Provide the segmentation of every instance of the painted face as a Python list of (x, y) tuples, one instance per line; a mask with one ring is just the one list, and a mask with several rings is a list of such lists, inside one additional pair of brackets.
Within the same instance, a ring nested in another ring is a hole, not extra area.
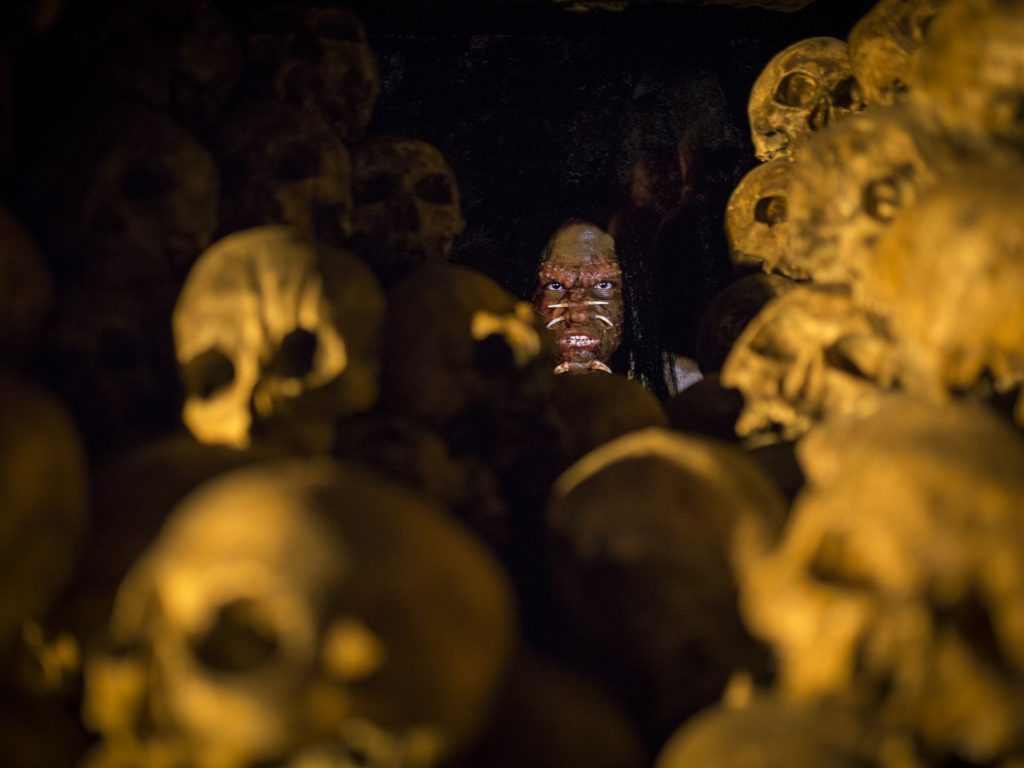
[(554, 337), (557, 346), (558, 362), (555, 373), (577, 373), (595, 370), (610, 372), (609, 361), (621, 342), (624, 311), (621, 284), (622, 276), (612, 236), (591, 224), (580, 222), (563, 226), (554, 235), (548, 246), (548, 255), (539, 270), (534, 304)]

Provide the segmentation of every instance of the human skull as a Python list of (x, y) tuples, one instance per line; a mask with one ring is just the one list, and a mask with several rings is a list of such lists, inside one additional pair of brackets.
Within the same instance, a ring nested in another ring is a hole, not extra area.
[(762, 695), (741, 706), (719, 705), (705, 710), (681, 726), (660, 750), (654, 768), (756, 768), (771, 766), (790, 768), (874, 768), (878, 765), (865, 745), (865, 728), (849, 713), (830, 705), (802, 705)]
[(930, 25), (927, 40), (920, 50), (911, 74), (911, 84), (918, 108), (934, 110), (940, 120), (961, 143), (985, 153), (995, 148), (999, 151), (1007, 150), (1019, 160), (1024, 154), (1024, 8), (1018, 3), (1005, 0), (950, 0)]
[(810, 135), (850, 114), (864, 109), (863, 97), (849, 61), (848, 48), (844, 41), (830, 37), (813, 37), (795, 43), (773, 57), (754, 83), (748, 104), (748, 115), (756, 157), (764, 162), (780, 156), (792, 159), (799, 145)]
[(212, 239), (218, 222), (219, 171), (211, 155), (202, 144), (177, 124), (146, 108), (126, 105), (107, 109), (83, 123), (73, 122), (74, 127), (40, 172), (36, 191), (35, 212), (39, 230), (48, 241), (64, 275), (72, 280), (84, 272), (108, 283), (177, 283)]
[(50, 310), (54, 291), (52, 275), (45, 258), (29, 235), (5, 205), (0, 205), (0, 354), (13, 352), (23, 353), (33, 347), (43, 321)]
[(481, 546), (435, 508), (371, 475), (324, 459), (282, 461), (238, 470), (202, 485), (174, 509), (158, 537), (123, 580), (111, 617), (109, 649), (87, 659), (84, 721), (104, 738), (92, 766), (185, 764), (202, 768), (242, 768), (256, 764), (422, 767), (434, 765), (469, 742), (484, 724), (512, 645), (511, 596), (499, 569)]
[(1024, 571), (1024, 448), (1020, 435), (997, 417), (975, 406), (931, 404), (894, 394), (867, 418), (842, 417), (824, 423), (798, 443), (798, 456), (808, 481), (796, 501), (788, 528), (778, 547), (751, 558), (741, 569), (741, 608), (750, 630), (771, 644), (779, 662), (779, 694), (799, 700), (841, 694), (893, 731), (910, 733), (931, 764), (996, 764), (1001, 758), (1024, 753)]
[(254, 434), (272, 434), (307, 450), (323, 450), (333, 441), (333, 419), (372, 408), (377, 398), (378, 351), (385, 304), (379, 286), (368, 269), (350, 253), (320, 247), (298, 230), (283, 226), (264, 226), (238, 232), (219, 240), (201, 256), (187, 278), (173, 313), (174, 340), (179, 368), (186, 395), (183, 413), (184, 423), (200, 441), (246, 448)]
[(453, 171), (439, 151), (431, 145), (418, 139), (392, 136), (376, 136), (352, 148), (354, 170), (353, 189), (355, 204), (353, 219), (353, 247), (368, 260), (386, 284), (394, 282), (422, 263), (446, 261), (456, 237), (463, 231), (465, 224), (460, 207), (459, 192)]
[(7, 373), (0, 375), (0, 391), (4, 404), (0, 417), (0, 498), (4, 499), (0, 523), (0, 645), (7, 650), (27, 620), (40, 620), (70, 580), (85, 534), (88, 521), (86, 459), (81, 439), (73, 422), (61, 403), (36, 385), (19, 377)]
[[(898, 217), (869, 260), (859, 291), (860, 301), (887, 318), (897, 346), (898, 365), (903, 386), (914, 393), (940, 402), (989, 378), (997, 391), (1006, 392), (1024, 383), (1024, 198), (1019, 175), (1002, 168), (968, 170), (939, 184)], [(1016, 421), (1024, 426), (1024, 396), (1017, 402)]]
[(537, 400), (549, 390), (554, 349), (531, 305), (518, 300), (487, 277), (466, 268), (449, 265), (429, 265), (416, 271), (390, 291), (385, 338), (385, 356), (381, 398), (386, 409), (443, 432), (455, 419), (477, 409), (516, 408), (526, 396)]
[(869, 413), (876, 405), (883, 389), (893, 384), (892, 348), (877, 318), (856, 306), (846, 292), (809, 287), (795, 287), (767, 304), (743, 331), (726, 360), (721, 376), (722, 385), (742, 391), (745, 406), (736, 424), (736, 433), (758, 442), (797, 438), (824, 417), (834, 413)]
[(230, 231), (266, 224), (288, 224), (303, 230), (323, 243), (339, 246), (350, 234), (352, 206), (350, 157), (344, 144), (318, 115), (287, 104), (260, 102), (243, 107), (221, 128), (220, 141), (223, 179), (222, 208), (223, 230)]
[(889, 105), (906, 99), (913, 59), (924, 40), (925, 32), (933, 18), (947, 0), (879, 0), (873, 8), (855, 24), (849, 35), (850, 58), (853, 70), (863, 89), (865, 101), (872, 106)]
[(339, 7), (318, 7), (306, 8), (278, 5), (257, 12), (248, 23), (247, 38), (252, 74), (263, 95), (275, 97), (309, 111), (319, 112), (345, 141), (359, 139), (370, 120), (380, 89), (377, 66), (362, 24), (349, 10)]
[(71, 407), (91, 447), (101, 451), (115, 450), (175, 428), (181, 397), (176, 381), (174, 350), (170, 318), (174, 303), (173, 285), (110, 284), (89, 280), (68, 291), (59, 306), (52, 331), (52, 358), (60, 391)]
[(241, 49), (229, 24), (211, 0), (158, 0), (143, 4), (129, 3), (120, 5), (109, 18), (100, 34), (100, 71), (103, 87), (123, 96), (139, 99), (159, 110), (168, 110), (188, 125), (206, 128), (215, 119), (237, 83), (241, 72)]
[(569, 765), (584, 765), (588, 768), (641, 768), (649, 765), (641, 736), (621, 708), (597, 682), (573, 669), (564, 662), (559, 663), (527, 647), (520, 650), (513, 662), (490, 727), (477, 748), (448, 768), (519, 768), (525, 764), (535, 768), (564, 768)]
[(590, 451), (626, 433), (650, 427), (668, 427), (667, 415), (657, 397), (641, 384), (620, 374), (599, 376), (558, 376), (553, 383), (551, 407), (567, 439), (569, 455), (575, 460)]
[(731, 350), (745, 328), (768, 302), (793, 288), (796, 283), (778, 275), (756, 273), (736, 280), (713, 298), (702, 316), (697, 335), (697, 361), (701, 372), (708, 374), (720, 371)]
[(756, 266), (767, 272), (775, 272), (794, 279), (805, 279), (809, 277), (799, 265), (791, 262), (789, 246), (788, 209), (788, 186), (791, 163), (785, 158), (780, 157), (757, 166), (748, 172), (733, 191), (727, 203), (725, 224), (731, 259), (734, 264)]
[(623, 435), (584, 456), (557, 479), (546, 514), (550, 540), (552, 581), (560, 636), (566, 637), (574, 655), (605, 680), (637, 714), (650, 731), (661, 736), (687, 716), (717, 700), (735, 667), (760, 670), (766, 659), (741, 626), (736, 606), (737, 586), (729, 565), (747, 549), (779, 535), (786, 512), (783, 500), (771, 480), (737, 450), (722, 443), (650, 427)]
[(920, 120), (908, 105), (873, 109), (850, 118), (813, 137), (803, 148), (791, 168), (789, 184), (789, 205), (790, 261), (817, 283), (855, 284), (878, 240), (902, 207), (906, 207), (947, 171), (947, 154), (930, 125)]

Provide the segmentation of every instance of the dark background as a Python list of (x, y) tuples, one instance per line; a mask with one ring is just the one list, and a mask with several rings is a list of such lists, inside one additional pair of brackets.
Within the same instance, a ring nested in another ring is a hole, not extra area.
[(395, 132), (417, 136), (440, 147), (458, 175), (467, 227), (453, 251), (452, 260), (477, 268), (522, 296), (530, 294), (537, 255), (554, 229), (569, 216), (580, 216), (603, 226), (626, 199), (630, 169), (642, 147), (674, 146), (683, 130), (694, 131), (700, 151), (706, 155), (705, 191), (719, 218), (731, 189), (755, 162), (745, 111), (751, 84), (771, 58), (789, 44), (817, 34), (844, 37), (873, 2), (820, 0), (799, 12), (785, 13), (760, 9), (672, 4), (635, 5), (623, 12), (572, 12), (549, 4), (493, 3), (473, 10), (458, 4), (420, 6), (416, 11), (374, 2), (349, 3), (367, 27), (380, 69), (382, 89), (369, 133)]

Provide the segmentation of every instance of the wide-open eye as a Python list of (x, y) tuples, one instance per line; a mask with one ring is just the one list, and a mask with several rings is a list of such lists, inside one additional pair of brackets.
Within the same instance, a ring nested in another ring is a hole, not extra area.
[(613, 286), (613, 282), (605, 280), (600, 282), (596, 284), (596, 288), (600, 290), (605, 291), (610, 290)]
[(550, 290), (557, 291), (561, 291), (565, 288), (560, 282), (556, 281), (552, 281), (547, 284), (546, 288)]

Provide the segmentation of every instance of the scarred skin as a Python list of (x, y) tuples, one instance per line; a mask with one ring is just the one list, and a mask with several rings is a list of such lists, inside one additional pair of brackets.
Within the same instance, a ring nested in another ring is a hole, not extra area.
[(571, 221), (561, 226), (552, 237), (545, 250), (546, 255), (538, 272), (538, 281), (534, 296), (534, 304), (555, 339), (558, 358), (555, 373), (584, 373), (594, 370), (610, 372), (609, 361), (621, 342), (624, 313), (621, 282), (622, 276), (612, 237), (595, 225), (579, 221)]

